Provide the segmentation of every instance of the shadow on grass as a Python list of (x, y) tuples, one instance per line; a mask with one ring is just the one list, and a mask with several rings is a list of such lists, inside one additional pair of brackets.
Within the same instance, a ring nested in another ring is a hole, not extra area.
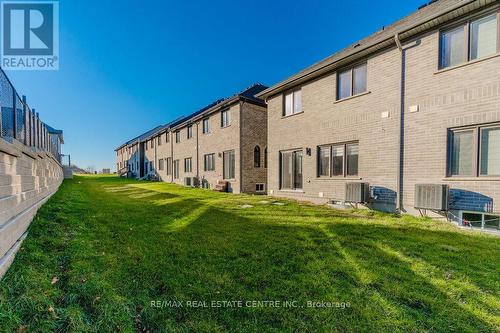
[[(66, 183), (43, 212), (46, 224), (34, 223), (35, 233), (27, 242), (28, 252), (21, 253), (20, 261), (7, 276), (7, 284), (16, 279), (16, 287), (0, 295), (0, 308), (11, 317), (10, 327), (20, 318), (34, 330), (115, 331), (139, 330), (162, 331), (233, 331), (244, 332), (267, 331), (333, 332), (388, 331), (494, 331), (498, 328), (499, 286), (497, 282), (500, 247), (497, 239), (458, 231), (430, 221), (393, 217), (389, 215), (339, 211), (282, 200), (283, 206), (272, 206), (273, 198), (229, 195), (165, 184), (89, 177)], [(266, 300), (295, 301), (298, 307), (191, 308), (151, 307), (151, 301), (206, 301), (262, 301)], [(37, 288), (38, 301), (28, 309), (17, 307), (19, 296), (30, 291), (22, 277), (34, 277), (43, 276), (44, 288)], [(348, 302), (350, 306), (327, 308), (307, 307), (308, 301)], [(48, 314), (39, 312), (52, 304), (60, 318), (56, 321)], [(50, 279), (57, 274), (63, 283), (50, 286)]]
[[(496, 320), (495, 309), (498, 304), (498, 290), (490, 289), (495, 267), (490, 272), (476, 271), (476, 267), (484, 267), (480, 257), (475, 260), (463, 255), (472, 246), (479, 250), (487, 250), (484, 240), (451, 231), (427, 230), (411, 226), (371, 224), (373, 217), (354, 218), (344, 211), (311, 212), (315, 207), (305, 207), (300, 215), (291, 215), (287, 207), (272, 208), (256, 206), (252, 209), (242, 210), (233, 205), (223, 209), (192, 199), (167, 201), (164, 208), (171, 212), (156, 223), (149, 224), (145, 239), (154, 240), (149, 253), (144, 253), (143, 261), (131, 271), (129, 262), (123, 260), (121, 270), (125, 282), (131, 273), (139, 284), (123, 286), (122, 290), (127, 290), (128, 297), (142, 300), (141, 315), (143, 326), (154, 330), (179, 325), (192, 329), (200, 329), (204, 324), (211, 323), (211, 329), (233, 329), (236, 318), (240, 326), (248, 328), (254, 325), (277, 329), (285, 327), (308, 331), (313, 329), (351, 331), (355, 322), (358, 330), (450, 330), (493, 331)], [(215, 309), (161, 309), (147, 308), (150, 300), (187, 300), (295, 300), (306, 306), (308, 301), (327, 301), (350, 302), (351, 308), (338, 310), (309, 308), (291, 309), (277, 308)], [(156, 257), (154, 264), (146, 264), (148, 255)]]

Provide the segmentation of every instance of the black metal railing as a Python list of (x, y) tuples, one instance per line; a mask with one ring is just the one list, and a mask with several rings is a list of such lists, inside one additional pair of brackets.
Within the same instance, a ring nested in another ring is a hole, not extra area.
[(25, 95), (21, 98), (13, 85), (1, 67), (0, 69), (0, 105), (1, 109), (0, 126), (0, 136), (6, 140), (10, 140), (14, 139), (29, 147), (51, 153), (58, 161), (61, 161), (60, 140), (57, 133), (51, 133), (51, 129), (44, 123), (41, 120), (38, 113), (27, 104)]

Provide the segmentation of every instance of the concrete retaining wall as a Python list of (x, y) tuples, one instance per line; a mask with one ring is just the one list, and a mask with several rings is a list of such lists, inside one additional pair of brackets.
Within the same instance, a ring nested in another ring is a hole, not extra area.
[(7, 270), (26, 235), (29, 226), (39, 207), (55, 193), (62, 182), (63, 178), (62, 166), (51, 154), (29, 148), (16, 141), (9, 142), (0, 138), (0, 279)]

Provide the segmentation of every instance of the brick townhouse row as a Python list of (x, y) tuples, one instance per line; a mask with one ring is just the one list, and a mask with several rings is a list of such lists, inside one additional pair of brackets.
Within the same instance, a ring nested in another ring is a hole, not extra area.
[[(322, 203), (345, 204), (353, 194), (368, 198), (361, 202), (370, 208), (419, 214), (419, 208), (439, 206), (437, 202), (422, 204), (429, 196), (445, 195), (447, 216), (462, 221), (473, 221), (484, 227), (498, 222), (500, 194), (500, 2), (489, 0), (440, 0), (428, 3), (410, 15), (337, 53), (256, 94), (264, 103), (248, 104), (260, 111), (267, 121), (265, 136), (259, 137), (258, 144), (250, 139), (254, 133), (249, 129), (240, 133), (240, 144), (235, 144), (236, 159), (245, 147), (250, 158), (237, 164), (235, 172), (245, 176), (248, 169), (242, 166), (252, 162), (252, 145), (265, 149), (267, 181), (257, 180), (265, 184), (268, 195)], [(178, 128), (186, 151), (192, 148), (185, 139), (189, 121), (172, 127), (173, 134)], [(213, 182), (222, 175), (214, 174), (212, 178), (202, 172), (204, 157), (200, 151), (195, 162), (203, 164), (196, 172)], [(244, 129), (246, 121), (235, 108), (233, 119)], [(192, 130), (201, 140), (204, 127), (197, 122)], [(183, 153), (175, 159), (181, 164), (193, 154)], [(237, 178), (234, 184), (242, 191), (247, 191), (244, 182)], [(206, 139), (200, 149), (215, 143)], [(252, 187), (259, 177), (252, 174)], [(215, 152), (232, 148), (219, 146)], [(240, 145), (248, 140), (250, 146)], [(434, 185), (427, 189), (423, 184)], [(242, 140), (243, 133), (248, 135)]]
[(266, 157), (267, 119), (266, 106), (263, 100), (254, 96), (268, 87), (259, 84), (255, 84), (247, 89), (231, 97), (217, 101), (190, 115), (153, 129), (117, 148), (117, 167), (120, 174), (126, 174), (130, 177), (156, 179), (168, 182), (213, 189), (222, 184), (226, 191), (237, 193), (265, 193), (267, 177), (267, 161)]

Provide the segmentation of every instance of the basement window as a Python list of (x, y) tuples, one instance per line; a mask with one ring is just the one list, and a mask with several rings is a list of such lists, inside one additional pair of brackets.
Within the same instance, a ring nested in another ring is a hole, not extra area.
[(463, 211), (459, 211), (459, 222), (462, 226), (476, 228), (492, 230), (500, 230), (500, 215), (492, 215), (491, 213), (475, 212)]
[(260, 193), (265, 191), (265, 184), (261, 183), (257, 183), (256, 186), (256, 192), (259, 192)]

